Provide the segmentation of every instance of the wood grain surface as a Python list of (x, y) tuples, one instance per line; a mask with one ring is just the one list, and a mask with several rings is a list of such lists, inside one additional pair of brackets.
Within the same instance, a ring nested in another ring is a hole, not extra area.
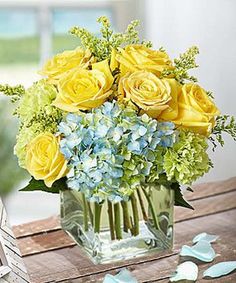
[[(174, 271), (177, 265), (182, 259), (177, 255), (183, 243), (191, 245), (192, 238), (197, 234), (203, 232), (207, 232), (221, 236), (213, 246), (218, 255), (213, 263), (226, 260), (236, 260), (236, 227), (235, 223), (236, 215), (236, 177), (225, 181), (202, 184), (194, 187), (194, 193), (187, 192), (186, 197), (194, 207), (194, 211), (189, 210), (177, 207), (175, 210), (175, 244), (173, 250), (165, 253), (157, 253), (156, 255), (108, 265), (95, 265), (86, 257), (78, 246), (76, 246), (69, 236), (61, 230), (58, 217), (54, 217), (44, 220), (34, 222), (14, 227), (14, 232), (18, 240), (18, 245), (24, 258), (32, 283), (60, 282), (83, 283), (102, 282), (106, 273), (114, 274), (123, 267), (128, 268), (140, 283), (149, 282), (169, 282), (169, 277)], [(200, 264), (200, 275), (197, 282), (214, 282), (225, 283), (236, 282), (236, 272), (218, 279), (202, 280), (202, 273), (211, 264)]]

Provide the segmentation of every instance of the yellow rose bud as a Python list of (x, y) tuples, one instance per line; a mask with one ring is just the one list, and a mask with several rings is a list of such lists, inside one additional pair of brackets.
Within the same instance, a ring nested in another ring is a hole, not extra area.
[(167, 70), (173, 69), (172, 63), (169, 57), (165, 52), (161, 51), (153, 50), (142, 45), (129, 45), (123, 49), (119, 48), (120, 54), (116, 54), (116, 60), (120, 63), (120, 68), (121, 76), (124, 76), (128, 72), (132, 72), (140, 70), (145, 70), (153, 73), (158, 76), (160, 76), (162, 72), (166, 69)]
[(197, 133), (207, 136), (211, 133), (215, 123), (215, 117), (219, 115), (220, 113), (214, 102), (210, 99), (205, 90), (198, 85), (190, 83), (186, 84), (182, 87), (182, 91), (179, 96), (178, 103), (178, 114), (177, 118), (173, 120), (173, 122), (183, 128), (186, 128)]
[(53, 103), (53, 105), (65, 111), (72, 112), (76, 112), (79, 110), (89, 110), (99, 106), (105, 102), (112, 92), (111, 88), (113, 83), (114, 79), (112, 75), (108, 64), (108, 60), (105, 60), (100, 62), (92, 64), (92, 70), (88, 70), (80, 68), (76, 68), (72, 70), (60, 78), (58, 85), (58, 94), (56, 98)]
[(49, 81), (52, 83), (56, 83), (61, 76), (66, 72), (76, 67), (84, 67), (86, 68), (91, 60), (92, 60), (90, 51), (88, 50), (83, 50), (82, 48), (78, 48), (74, 50), (63, 51), (65, 52), (56, 55), (51, 59), (47, 61), (43, 68), (39, 73), (40, 74), (48, 77)]
[(63, 155), (60, 151), (59, 144), (59, 137), (55, 137), (52, 133), (43, 133), (34, 138), (27, 146), (26, 155), (26, 168), (33, 177), (37, 180), (44, 180), (47, 187), (51, 187), (53, 183), (66, 175), (67, 171), (67, 162)]
[[(136, 105), (140, 108), (151, 117), (156, 118), (164, 111), (170, 107), (169, 104), (171, 104), (172, 97), (176, 97), (179, 90), (179, 84), (173, 79), (159, 79), (157, 76), (150, 72), (144, 71), (137, 71), (127, 75), (120, 80), (119, 85), (118, 91), (121, 96), (119, 99), (123, 99), (126, 101), (130, 101)], [(173, 118), (175, 116), (172, 114)]]
[(119, 64), (117, 60), (116, 59), (117, 53), (116, 49), (112, 48), (110, 63), (110, 69), (113, 71), (120, 66), (119, 65)]

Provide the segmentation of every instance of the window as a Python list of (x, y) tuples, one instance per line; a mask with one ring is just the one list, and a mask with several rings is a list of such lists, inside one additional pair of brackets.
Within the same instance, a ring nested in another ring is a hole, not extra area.
[(18, 9), (2, 8), (0, 11), (0, 65), (17, 64), (37, 63), (39, 60), (39, 38), (37, 26), (37, 11), (34, 9)]
[(72, 49), (79, 45), (79, 39), (73, 36), (68, 35), (69, 29), (74, 26), (79, 26), (84, 27), (90, 30), (91, 32), (96, 33), (100, 30), (96, 20), (99, 16), (104, 15), (108, 16), (113, 21), (113, 14), (111, 8), (91, 8), (87, 9), (83, 8), (79, 9), (78, 8), (74, 9), (62, 8), (58, 8), (53, 10), (52, 24), (53, 26), (53, 53), (57, 53), (62, 51), (66, 49)]

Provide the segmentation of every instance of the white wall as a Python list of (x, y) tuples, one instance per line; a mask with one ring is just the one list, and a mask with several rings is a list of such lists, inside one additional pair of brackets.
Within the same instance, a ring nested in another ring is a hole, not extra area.
[[(236, 116), (236, 21), (235, 17), (236, 5), (236, 0), (146, 0), (141, 2), (146, 4), (144, 19), (145, 18), (146, 37), (154, 42), (155, 47), (164, 46), (171, 56), (175, 57), (181, 52), (185, 51), (187, 47), (194, 45), (198, 45), (200, 49), (200, 54), (197, 59), (200, 67), (196, 72), (200, 84), (205, 88), (214, 92), (216, 102), (222, 113)], [(227, 178), (232, 176), (236, 176), (236, 143), (226, 137), (225, 147), (223, 149), (219, 147), (215, 153), (209, 152), (215, 165), (214, 169), (204, 177), (204, 180), (214, 180)]]

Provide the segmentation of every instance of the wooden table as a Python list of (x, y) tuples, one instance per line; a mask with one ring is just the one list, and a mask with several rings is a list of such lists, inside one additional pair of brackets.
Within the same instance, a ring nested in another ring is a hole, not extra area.
[[(218, 255), (213, 263), (228, 260), (236, 260), (236, 176), (226, 181), (196, 185), (194, 193), (187, 192), (187, 198), (196, 209), (193, 211), (177, 207), (175, 211), (175, 244), (173, 250), (165, 253), (159, 253), (154, 256), (147, 257), (115, 264), (105, 265), (93, 265), (81, 251), (74, 243), (60, 228), (58, 217), (53, 217), (48, 219), (14, 227), (14, 231), (27, 268), (33, 283), (58, 282), (84, 283), (93, 282), (102, 282), (106, 273), (115, 274), (120, 268), (125, 267), (129, 269), (139, 282), (156, 282), (161, 283), (168, 282), (168, 277), (174, 272), (177, 265), (180, 260), (178, 253), (183, 244), (187, 244), (191, 245), (192, 238), (199, 233), (204, 232), (221, 236), (214, 245), (215, 250)], [(202, 279), (202, 273), (210, 264), (203, 264), (200, 264), (200, 274), (198, 282), (219, 282), (223, 283), (236, 282), (236, 272), (222, 278), (208, 281)]]

